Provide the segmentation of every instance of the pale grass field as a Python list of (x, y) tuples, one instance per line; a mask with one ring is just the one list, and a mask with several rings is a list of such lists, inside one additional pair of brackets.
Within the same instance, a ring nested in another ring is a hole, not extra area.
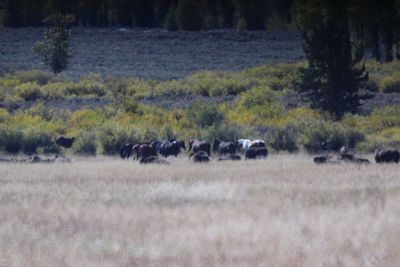
[(314, 165), (310, 156), (271, 156), (267, 160), (232, 162), (212, 162), (206, 166), (188, 162), (186, 158), (170, 159), (172, 165), (152, 165), (142, 166), (135, 162), (109, 158), (98, 158), (94, 159), (74, 158), (72, 163), (40, 164), (0, 164), (0, 266), (400, 266), (400, 165), (380, 165), (360, 166), (347, 164), (318, 166)]

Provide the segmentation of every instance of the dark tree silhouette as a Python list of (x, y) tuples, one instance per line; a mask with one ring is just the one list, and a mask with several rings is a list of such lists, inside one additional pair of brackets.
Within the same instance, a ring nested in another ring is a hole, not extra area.
[(312, 107), (324, 110), (334, 114), (337, 119), (341, 118), (345, 112), (355, 113), (361, 104), (360, 100), (370, 98), (369, 94), (364, 94), (360, 92), (361, 83), (368, 80), (368, 74), (363, 67), (357, 69), (356, 65), (361, 58), (352, 58), (352, 49), (348, 24), (346, 5), (337, 2), (331, 5), (327, 5), (327, 16), (323, 18), (319, 24), (314, 24), (311, 29), (305, 30), (303, 35), (305, 41), (304, 50), (309, 64), (308, 68), (304, 68), (300, 70), (300, 80), (298, 84), (299, 90), (304, 93), (307, 100), (311, 102)]

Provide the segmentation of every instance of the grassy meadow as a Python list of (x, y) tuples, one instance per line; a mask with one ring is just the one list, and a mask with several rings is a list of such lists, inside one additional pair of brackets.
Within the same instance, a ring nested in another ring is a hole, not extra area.
[[(6, 73), (0, 76), (0, 157), (24, 157), (35, 154), (65, 154), (72, 159), (71, 163), (0, 163), (0, 266), (293, 266), (396, 266), (400, 260), (399, 228), (400, 222), (400, 165), (376, 165), (372, 153), (379, 146), (400, 148), (400, 63), (381, 64), (365, 62), (371, 78), (363, 89), (374, 95), (373, 99), (364, 102), (359, 114), (347, 114), (337, 122), (328, 114), (310, 108), (296, 92), (295, 84), (298, 71), (305, 63), (296, 63), (261, 66), (236, 72), (203, 71), (183, 78), (166, 80), (148, 80), (132, 77), (105, 77), (99, 74), (91, 74), (76, 80), (35, 70)], [(144, 142), (171, 137), (187, 141), (191, 138), (231, 140), (238, 138), (262, 138), (266, 141), (270, 155), (266, 160), (227, 162), (212, 161), (204, 166), (189, 162), (186, 155), (170, 159), (170, 165), (141, 165), (131, 160), (123, 161), (115, 156), (126, 142)], [(368, 165), (342, 164), (314, 165), (311, 154), (337, 151), (343, 144), (358, 154), (366, 155), (372, 163)], [(57, 135), (76, 136), (72, 149), (65, 151), (56, 146), (54, 140)]]
[(267, 265), (276, 266), (396, 266), (400, 259), (400, 245), (398, 239), (400, 232), (400, 196), (399, 165), (368, 165), (338, 164), (318, 166), (313, 164), (311, 156), (299, 155), (273, 155), (265, 160), (233, 162), (212, 162), (206, 165), (190, 163), (185, 156), (169, 159), (172, 165), (140, 165), (135, 162), (106, 157), (88, 158), (73, 157), (72, 163), (38, 164), (0, 164), (0, 266), (263, 266)]

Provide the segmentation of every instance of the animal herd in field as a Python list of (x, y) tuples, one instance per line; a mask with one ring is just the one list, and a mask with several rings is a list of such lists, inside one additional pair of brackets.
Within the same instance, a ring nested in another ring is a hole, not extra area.
[[(191, 161), (200, 163), (209, 162), (211, 158), (211, 153), (214, 152), (218, 157), (218, 161), (233, 160), (241, 160), (241, 156), (237, 154), (240, 152), (244, 154), (245, 159), (267, 158), (268, 152), (265, 141), (261, 140), (238, 139), (238, 140), (227, 142), (215, 139), (212, 146), (209, 141), (194, 139), (188, 141), (188, 150), (189, 158)], [(122, 146), (120, 150), (120, 157), (123, 159), (129, 159), (131, 156), (141, 163), (166, 163), (165, 158), (172, 156), (177, 157), (182, 151), (186, 151), (186, 141), (172, 139), (162, 141), (157, 140), (152, 142), (138, 144), (128, 143)]]
[[(181, 153), (188, 149), (189, 158), (192, 162), (199, 163), (205, 163), (210, 161), (212, 152), (216, 155), (218, 161), (233, 161), (244, 159), (250, 159), (267, 158), (268, 154), (268, 150), (265, 141), (260, 139), (253, 140), (247, 139), (237, 139), (233, 141), (225, 141), (214, 139), (213, 144), (205, 140), (191, 139), (186, 143), (182, 140), (171, 139), (167, 140), (157, 140), (146, 143), (128, 143), (123, 145), (120, 149), (120, 157), (127, 160), (131, 157), (143, 164), (151, 163), (166, 164), (170, 163), (165, 159), (170, 156), (176, 157)], [(315, 156), (312, 161), (317, 164), (351, 163), (362, 164), (369, 164), (370, 160), (358, 156), (348, 151), (346, 147), (342, 147), (336, 155), (331, 154)], [(400, 159), (400, 152), (392, 148), (378, 148), (375, 153), (375, 163), (399, 163)], [(53, 158), (45, 158), (38, 156), (31, 156), (28, 158), (6, 159), (0, 158), (0, 162), (56, 162), (60, 161), (69, 163), (69, 159), (57, 155)], [(72, 147), (76, 137), (59, 136), (55, 138), (55, 143), (60, 146), (67, 149)]]
[[(318, 156), (314, 157), (314, 163), (319, 164), (334, 163), (347, 162), (359, 164), (369, 164), (370, 162), (368, 159), (357, 156), (347, 150), (346, 147), (342, 147), (339, 151), (339, 154), (335, 157), (331, 155), (326, 155)], [(389, 148), (384, 149), (380, 148), (375, 151), (375, 163), (398, 163), (400, 159), (400, 153), (397, 149)]]

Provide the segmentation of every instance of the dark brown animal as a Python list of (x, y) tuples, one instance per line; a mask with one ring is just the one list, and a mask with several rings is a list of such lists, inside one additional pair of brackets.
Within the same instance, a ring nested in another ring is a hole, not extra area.
[(133, 152), (133, 148), (134, 144), (130, 143), (126, 143), (128, 144), (123, 145), (120, 150), (120, 157), (123, 159), (129, 159)]
[(76, 137), (67, 138), (69, 137), (60, 136), (55, 139), (56, 144), (65, 148), (69, 148), (73, 145), (75, 138)]
[(153, 156), (157, 157), (158, 155), (157, 150), (153, 147), (149, 145), (145, 144), (146, 145), (140, 145), (139, 149), (138, 150), (137, 158), (138, 160), (143, 159), (145, 159), (151, 156)]
[(210, 156), (211, 148), (210, 143), (209, 143), (206, 141), (194, 140), (190, 140), (189, 143), (189, 151), (194, 153), (202, 151), (205, 152)]
[(400, 159), (400, 154), (398, 150), (394, 149), (378, 149), (375, 154), (375, 159), (376, 163), (398, 163)]
[(315, 162), (313, 163), (320, 164), (327, 163), (330, 158), (329, 156), (316, 156), (317, 157), (314, 157), (313, 161)]
[(159, 150), (160, 154), (164, 156), (165, 157), (172, 155), (176, 157), (180, 153), (181, 149), (186, 150), (185, 142), (182, 140), (183, 141), (178, 141), (178, 140), (176, 141), (163, 143), (160, 147)]
[(237, 145), (233, 142), (226, 142), (215, 139), (213, 145), (213, 149), (216, 153), (217, 151), (219, 155), (234, 154), (236, 153), (236, 149)]
[(190, 158), (193, 162), (198, 163), (205, 163), (209, 162), (209, 154), (208, 156), (207, 152), (201, 151), (197, 151), (199, 152), (194, 152), (190, 154)]
[(260, 157), (264, 158), (267, 157), (268, 153), (268, 150), (264, 147), (251, 147), (247, 149), (245, 153), (245, 159), (256, 159)]
[(159, 164), (170, 165), (170, 163), (164, 159), (161, 159), (156, 156), (150, 156), (146, 158), (141, 158), (139, 162), (141, 164), (145, 164), (154, 163)]

